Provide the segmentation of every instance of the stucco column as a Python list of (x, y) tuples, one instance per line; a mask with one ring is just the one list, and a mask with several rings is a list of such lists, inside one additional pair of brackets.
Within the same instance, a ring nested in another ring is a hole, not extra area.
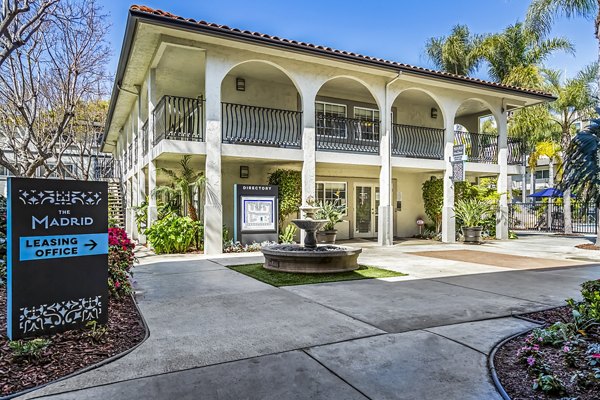
[(447, 112), (445, 116), (444, 152), (445, 167), (443, 181), (443, 195), (442, 218), (442, 242), (447, 243), (454, 243), (456, 240), (456, 225), (454, 215), (454, 184), (451, 179), (452, 175), (452, 166), (451, 162), (453, 151), (455, 131), (454, 130), (454, 112)]
[[(138, 189), (138, 206), (144, 202), (146, 197), (146, 191), (145, 172), (144, 168), (140, 168), (138, 175), (138, 181), (137, 179)], [(138, 242), (142, 244), (146, 243), (145, 235), (140, 232), (136, 232), (138, 233)]]
[[(147, 100), (148, 118), (149, 152), (151, 158), (151, 152), (154, 135), (154, 120), (153, 111), (157, 102), (156, 81), (156, 68), (151, 68), (148, 74), (147, 81)], [(148, 166), (148, 206), (147, 227), (150, 227), (157, 218), (157, 211), (156, 198), (154, 194), (154, 191), (156, 187), (156, 160), (150, 159)]]
[(386, 99), (383, 112), (379, 114), (382, 115), (380, 130), (380, 149), (381, 163), (379, 180), (380, 190), (380, 203), (378, 211), (378, 244), (381, 246), (389, 246), (393, 245), (393, 209), (391, 204), (392, 194), (392, 177), (391, 154), (391, 108), (386, 105), (390, 103)]
[(138, 178), (137, 173), (133, 173), (131, 180), (131, 203), (130, 208), (131, 220), (130, 225), (131, 223), (131, 235), (132, 239), (137, 240), (138, 236), (137, 224), (135, 218), (135, 208), (139, 203)]
[(206, 119), (205, 128), (206, 154), (205, 168), (206, 180), (206, 197), (204, 209), (204, 252), (209, 255), (222, 253), (223, 212), (222, 201), (221, 135), (221, 85), (223, 73), (219, 63), (207, 54), (205, 84), (205, 115)]
[(500, 196), (499, 207), (497, 215), (496, 232), (496, 238), (504, 240), (508, 238), (508, 167), (507, 158), (508, 154), (507, 141), (507, 113), (502, 111), (496, 116), (498, 129), (498, 160), (499, 172), (497, 184), (497, 191)]
[(302, 204), (310, 196), (315, 197), (316, 191), (316, 140), (315, 117), (315, 105), (316, 91), (305, 90), (304, 93), (302, 107), (302, 145), (303, 155), (302, 178)]

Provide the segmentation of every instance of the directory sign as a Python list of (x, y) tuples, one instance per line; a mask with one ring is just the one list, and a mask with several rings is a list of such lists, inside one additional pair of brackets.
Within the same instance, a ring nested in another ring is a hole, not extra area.
[(79, 328), (91, 321), (106, 323), (108, 319), (108, 187), (106, 182), (20, 178), (10, 177), (8, 181), (7, 222), (7, 332), (11, 340)]
[(274, 185), (259, 185), (237, 184), (234, 187), (235, 205), (234, 209), (235, 223), (234, 240), (239, 241), (243, 244), (259, 243), (265, 241), (278, 241), (278, 186)]

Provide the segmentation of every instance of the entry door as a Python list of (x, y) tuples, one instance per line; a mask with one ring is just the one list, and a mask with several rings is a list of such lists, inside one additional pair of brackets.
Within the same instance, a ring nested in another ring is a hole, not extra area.
[(379, 190), (378, 186), (371, 184), (355, 184), (355, 200), (354, 237), (364, 237), (368, 238), (377, 236), (378, 224)]

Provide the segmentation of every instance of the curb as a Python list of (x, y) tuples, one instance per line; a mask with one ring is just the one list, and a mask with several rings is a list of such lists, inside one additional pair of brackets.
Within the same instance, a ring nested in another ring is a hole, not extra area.
[(50, 385), (76, 376), (93, 370), (117, 360), (132, 352), (144, 343), (150, 337), (150, 330), (133, 294), (131, 296), (137, 312), (141, 319), (145, 332), (143, 339), (136, 345), (120, 353), (114, 355), (95, 364), (93, 364), (76, 371), (52, 381), (34, 387), (10, 394), (0, 398), (0, 400), (7, 400), (15, 398), (43, 388)]
[[(512, 400), (511, 398), (504, 389), (497, 375), (494, 360), (497, 351), (508, 342), (520, 336), (524, 335), (533, 330), (540, 327), (533, 327), (512, 335), (502, 340), (495, 344), (488, 358), (488, 368), (490, 372), (492, 380), (497, 390), (500, 394), (503, 400)], [(530, 319), (526, 317), (518, 316), (513, 316), (513, 317), (544, 326), (543, 322)]]

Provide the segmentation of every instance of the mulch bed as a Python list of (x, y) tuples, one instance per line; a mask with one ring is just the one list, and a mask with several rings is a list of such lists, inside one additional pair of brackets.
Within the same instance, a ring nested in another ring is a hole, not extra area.
[(591, 250), (600, 250), (600, 247), (590, 243), (586, 243), (588, 244), (584, 244), (576, 245), (575, 247), (580, 249)]
[(125, 297), (119, 301), (111, 299), (109, 303), (109, 321), (107, 325), (108, 331), (97, 343), (89, 335), (90, 330), (84, 329), (49, 335), (42, 337), (51, 341), (50, 345), (44, 350), (39, 360), (23, 360), (14, 357), (8, 346), (9, 341), (6, 335), (6, 286), (0, 286), (0, 397), (47, 383), (109, 358), (131, 348), (141, 342), (144, 338), (146, 333), (144, 325), (133, 301), (130, 297)]
[[(497, 375), (504, 389), (513, 400), (537, 400), (560, 399), (595, 400), (600, 399), (600, 385), (596, 384), (583, 388), (577, 385), (575, 381), (571, 380), (577, 369), (566, 364), (564, 354), (560, 346), (556, 347), (545, 345), (540, 348), (544, 361), (561, 381), (566, 389), (566, 393), (559, 395), (548, 395), (539, 390), (533, 390), (533, 381), (535, 377), (528, 373), (527, 366), (517, 356), (518, 350), (526, 345), (525, 341), (526, 335), (521, 335), (507, 342), (496, 352), (494, 360)], [(571, 309), (567, 306), (528, 314), (527, 318), (551, 324), (555, 322), (572, 322)], [(600, 329), (590, 332), (588, 339), (592, 341), (600, 342)], [(578, 363), (585, 362), (579, 359)]]

